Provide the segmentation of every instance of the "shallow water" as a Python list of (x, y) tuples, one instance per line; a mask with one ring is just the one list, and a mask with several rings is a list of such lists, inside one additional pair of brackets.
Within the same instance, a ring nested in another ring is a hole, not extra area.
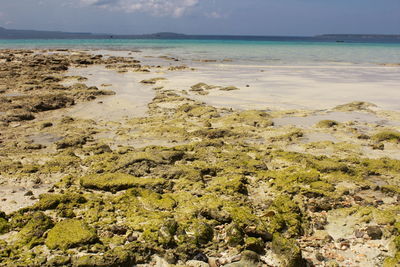
[(400, 43), (342, 43), (326, 42), (292, 41), (216, 40), (120, 40), (116, 39), (106, 40), (66, 40), (0, 40), (0, 48), (65, 48), (121, 50), (149, 50), (154, 55), (170, 55), (192, 60), (205, 59), (212, 59), (216, 60), (231, 59), (234, 61), (250, 64), (252, 63), (272, 65), (299, 65), (356, 64), (400, 63)]

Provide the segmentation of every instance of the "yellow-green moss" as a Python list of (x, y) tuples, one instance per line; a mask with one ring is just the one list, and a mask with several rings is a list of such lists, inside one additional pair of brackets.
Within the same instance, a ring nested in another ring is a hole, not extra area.
[(63, 250), (74, 247), (86, 244), (90, 244), (97, 241), (97, 235), (95, 230), (87, 225), (82, 221), (73, 219), (69, 219), (60, 222), (55, 225), (49, 232), (46, 239), (45, 244), (51, 249), (63, 249)]
[(244, 111), (236, 113), (230, 114), (215, 120), (215, 122), (222, 123), (227, 126), (237, 125), (241, 125), (244, 124), (248, 126), (257, 127), (268, 127), (273, 125), (273, 123), (269, 114), (263, 111), (251, 110), (247, 110), (249, 111)]
[(41, 212), (36, 212), (32, 217), (30, 221), (21, 229), (17, 235), (15, 245), (17, 247), (26, 247), (31, 248), (35, 246), (43, 243), (43, 236), (46, 231), (53, 226), (52, 220), (47, 216)]
[(10, 229), (10, 225), (8, 221), (9, 220), (4, 219), (6, 218), (1, 218), (0, 216), (0, 234), (2, 234), (7, 233)]
[(387, 131), (382, 131), (373, 135), (372, 138), (373, 140), (378, 142), (387, 141), (391, 141), (399, 143), (400, 141), (400, 132), (392, 130), (385, 130)]
[(319, 191), (333, 192), (335, 189), (336, 188), (332, 185), (328, 183), (321, 181), (311, 182), (310, 186), (312, 189), (321, 190)]
[(322, 120), (320, 121), (316, 124), (316, 127), (321, 128), (331, 128), (340, 124), (336, 121), (332, 120)]
[(269, 218), (268, 228), (270, 233), (280, 232), (285, 234), (285, 236), (291, 237), (295, 237), (301, 235), (303, 231), (302, 227), (302, 223), (301, 212), (297, 204), (292, 201), (288, 196), (284, 195), (279, 195), (274, 201), (269, 209), (269, 210), (273, 212), (273, 216)]
[(41, 194), (39, 197), (39, 201), (34, 204), (30, 209), (37, 210), (43, 210), (53, 209), (57, 208), (60, 204), (65, 204), (76, 205), (87, 202), (86, 201), (86, 200), (82, 195), (73, 193), (61, 194), (53, 194), (47, 193), (49, 194)]
[(233, 193), (247, 194), (247, 190), (246, 183), (247, 185), (247, 180), (244, 176), (238, 175), (233, 175), (229, 176), (219, 176), (215, 178), (212, 179), (207, 188), (208, 191), (213, 192), (220, 192), (224, 194), (235, 194)]
[(272, 243), (271, 247), (273, 252), (277, 254), (280, 258), (284, 267), (301, 267), (306, 266), (305, 262), (302, 257), (300, 248), (296, 241), (292, 239), (287, 239), (278, 234), (274, 234)]
[(262, 239), (260, 238), (251, 237), (247, 237), (244, 242), (245, 242), (244, 247), (247, 251), (248, 250), (256, 252), (260, 254), (264, 251), (264, 247), (265, 245)]

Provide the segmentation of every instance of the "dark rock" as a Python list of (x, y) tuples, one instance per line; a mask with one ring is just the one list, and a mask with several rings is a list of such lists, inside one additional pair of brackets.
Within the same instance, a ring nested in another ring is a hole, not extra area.
[(33, 196), (34, 195), (32, 191), (31, 190), (27, 192), (23, 195), (26, 196)]
[(367, 227), (366, 231), (369, 237), (374, 240), (378, 240), (382, 238), (383, 233), (379, 226), (370, 226), (368, 227)]
[(118, 235), (122, 235), (126, 234), (126, 233), (128, 229), (124, 226), (118, 225), (113, 225), (109, 230), (114, 234)]
[(208, 263), (208, 257), (206, 255), (202, 253), (198, 253), (193, 259), (193, 260), (200, 261), (207, 263)]
[(263, 241), (269, 242), (267, 241), (272, 241), (273, 237), (273, 235), (267, 231), (263, 229), (260, 229), (256, 227), (246, 227), (244, 230), (244, 231), (248, 236), (253, 237), (259, 237), (263, 239)]
[(317, 260), (321, 262), (325, 260), (325, 258), (321, 253), (317, 252), (315, 256)]

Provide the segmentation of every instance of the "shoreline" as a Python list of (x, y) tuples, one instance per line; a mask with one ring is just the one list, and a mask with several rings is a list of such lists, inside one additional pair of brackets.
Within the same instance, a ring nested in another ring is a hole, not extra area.
[[(127, 56), (93, 55), (91, 51), (65, 51), (58, 53), (31, 53), (26, 50), (0, 51), (0, 57), (5, 60), (0, 79), (1, 122), (0, 127), (0, 188), (3, 207), (0, 213), (0, 258), (0, 264), (28, 266), (99, 266), (103, 264), (150, 266), (158, 265), (215, 266), (309, 266), (380, 266), (384, 263), (395, 265), (400, 253), (396, 243), (399, 238), (400, 209), (400, 112), (350, 97), (341, 102), (299, 109), (292, 104), (301, 101), (295, 94), (286, 108), (271, 109), (260, 92), (267, 82), (276, 79), (290, 81), (288, 71), (279, 74), (264, 72), (250, 73), (247, 81), (237, 69), (227, 70), (225, 65), (202, 64), (188, 65), (167, 56), (146, 61), (146, 54), (138, 51)], [(383, 72), (373, 78), (380, 82), (373, 85), (382, 90), (382, 85), (396, 92), (390, 80), (400, 68), (378, 67), (392, 72)], [(313, 83), (315, 89), (335, 73), (329, 72), (318, 81), (310, 75), (304, 84), (293, 78), (292, 83), (304, 87)], [(289, 98), (291, 91), (282, 92), (282, 84), (278, 82), (274, 90), (281, 90), (281, 98)], [(249, 103), (231, 104), (245, 99), (252, 92)], [(327, 99), (339, 92), (331, 87)], [(362, 71), (360, 80), (371, 75)], [(262, 83), (256, 81), (266, 76), (270, 78)], [(216, 68), (223, 68), (226, 73), (217, 72)], [(371, 90), (363, 94), (377, 95)], [(253, 105), (260, 98), (261, 106)], [(319, 103), (314, 98), (309, 103)]]

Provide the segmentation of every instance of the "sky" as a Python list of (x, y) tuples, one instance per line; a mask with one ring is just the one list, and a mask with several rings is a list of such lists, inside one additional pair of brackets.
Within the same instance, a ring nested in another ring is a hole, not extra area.
[(121, 34), (137, 34), (163, 32), (172, 32), (190, 34), (273, 35), (308, 36), (331, 33), (390, 34), (400, 34), (400, 0), (0, 0), (0, 26), (11, 29), (28, 29)]

